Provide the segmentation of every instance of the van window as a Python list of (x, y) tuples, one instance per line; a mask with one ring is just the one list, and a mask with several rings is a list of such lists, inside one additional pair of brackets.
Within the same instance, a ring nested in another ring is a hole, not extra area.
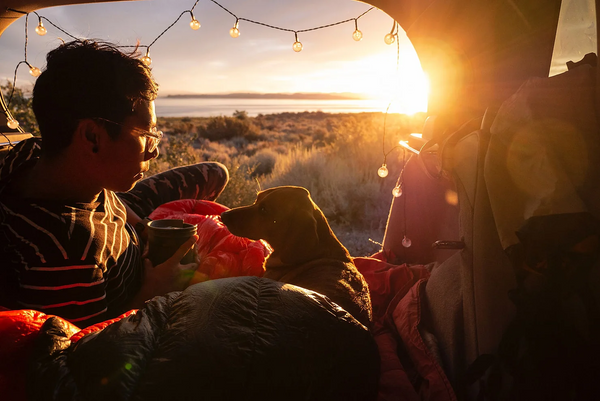
[(597, 43), (596, 20), (595, 0), (563, 0), (561, 6), (553, 53), (552, 61), (549, 75), (552, 76), (567, 71), (566, 62), (571, 61), (575, 62), (580, 60), (588, 53), (597, 53)]

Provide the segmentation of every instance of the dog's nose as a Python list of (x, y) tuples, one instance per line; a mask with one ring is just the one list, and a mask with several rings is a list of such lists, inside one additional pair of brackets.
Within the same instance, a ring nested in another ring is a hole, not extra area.
[(231, 214), (228, 212), (230, 211), (225, 211), (220, 215), (222, 223), (223, 222), (227, 227), (231, 222)]

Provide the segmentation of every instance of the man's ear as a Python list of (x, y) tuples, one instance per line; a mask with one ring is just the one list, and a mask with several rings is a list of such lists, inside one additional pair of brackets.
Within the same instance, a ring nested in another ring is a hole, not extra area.
[(98, 153), (99, 149), (100, 135), (101, 135), (100, 128), (97, 123), (90, 119), (84, 119), (79, 121), (74, 133), (73, 140), (82, 150), (87, 151), (91, 153)]

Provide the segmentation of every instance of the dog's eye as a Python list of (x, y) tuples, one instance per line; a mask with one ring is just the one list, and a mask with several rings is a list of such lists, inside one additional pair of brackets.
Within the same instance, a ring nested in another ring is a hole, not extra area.
[(266, 208), (263, 206), (261, 206), (260, 209), (259, 209), (262, 214), (266, 214), (267, 212)]

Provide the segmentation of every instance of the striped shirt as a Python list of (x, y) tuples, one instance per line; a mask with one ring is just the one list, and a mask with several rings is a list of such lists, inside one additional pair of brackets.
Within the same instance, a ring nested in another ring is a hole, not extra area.
[(33, 138), (17, 144), (5, 158), (0, 166), (0, 305), (13, 309), (33, 309), (62, 317), (81, 327), (118, 316), (140, 288), (142, 269), (140, 241), (133, 227), (126, 222), (126, 210), (116, 193), (105, 189), (94, 203), (79, 203), (65, 204), (61, 202), (30, 199), (20, 199), (4, 193), (8, 183), (16, 173), (31, 166), (40, 156), (40, 139)]

